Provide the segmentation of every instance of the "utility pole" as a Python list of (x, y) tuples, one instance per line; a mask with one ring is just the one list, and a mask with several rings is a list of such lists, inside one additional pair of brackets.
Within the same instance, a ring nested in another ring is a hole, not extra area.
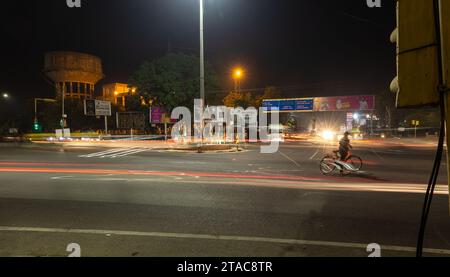
[(204, 56), (204, 0), (200, 0), (200, 97), (203, 102), (205, 102), (205, 77)]
[[(205, 77), (204, 56), (204, 0), (199, 0), (200, 4), (200, 98), (202, 103), (201, 104), (201, 114), (203, 114), (203, 111), (205, 103)], [(200, 133), (201, 131), (200, 138), (200, 145), (202, 146), (203, 142), (203, 138), (204, 124), (203, 117), (202, 115), (200, 126)]]
[(65, 113), (65, 82), (63, 82), (60, 89), (61, 90), (62, 98), (61, 104), (62, 106), (62, 116), (60, 124), (61, 125), (62, 133), (63, 137), (65, 137), (64, 131), (66, 126), (66, 119), (67, 117)]
[(104, 117), (105, 127), (105, 135), (108, 135), (108, 120), (107, 116)]
[[(446, 119), (446, 124), (447, 136), (446, 134), (447, 145), (450, 145), (450, 138), (449, 134), (450, 126), (450, 94), (450, 42), (450, 5), (449, 1), (444, 1), (440, 0), (438, 5), (439, 13), (440, 51), (440, 74), (442, 79), (441, 82), (441, 87), (440, 89), (444, 96), (445, 101)], [(447, 172), (450, 172), (450, 148), (446, 146), (447, 152)], [(448, 177), (449, 189), (450, 191), (450, 174)], [(450, 198), (449, 200), (449, 209), (450, 207)]]

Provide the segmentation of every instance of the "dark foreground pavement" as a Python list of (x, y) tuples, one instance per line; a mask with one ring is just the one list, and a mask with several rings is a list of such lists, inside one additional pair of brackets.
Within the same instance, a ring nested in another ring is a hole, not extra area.
[[(318, 171), (318, 161), (332, 148), (307, 142), (285, 143), (276, 154), (260, 154), (255, 145), (240, 153), (190, 153), (124, 149), (113, 153), (111, 149), (73, 148), (53, 148), (31, 149), (18, 146), (0, 147), (0, 256), (67, 256), (66, 248), (69, 243), (79, 243), (82, 256), (367, 256), (366, 246), (371, 243), (381, 244), (383, 256), (413, 256), (425, 186), (432, 164), (433, 148), (385, 147), (359, 146), (355, 152), (365, 160), (364, 174), (346, 176), (323, 176)], [(445, 186), (440, 186), (434, 201), (427, 231), (426, 255), (450, 256), (450, 219), (448, 211), (448, 197)], [(439, 182), (445, 184), (445, 171)]]

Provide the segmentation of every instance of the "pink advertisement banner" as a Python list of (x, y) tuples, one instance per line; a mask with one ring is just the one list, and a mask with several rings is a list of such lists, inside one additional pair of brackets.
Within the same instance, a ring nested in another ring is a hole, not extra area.
[(375, 96), (371, 95), (365, 95), (363, 96), (354, 96), (334, 97), (330, 97), (314, 98), (314, 111), (369, 111), (375, 109)]

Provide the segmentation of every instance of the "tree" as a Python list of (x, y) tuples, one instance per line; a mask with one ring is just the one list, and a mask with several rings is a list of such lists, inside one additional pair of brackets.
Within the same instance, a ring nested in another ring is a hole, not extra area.
[(261, 107), (262, 105), (263, 100), (274, 99), (280, 99), (281, 97), (281, 93), (277, 88), (270, 86), (265, 88), (263, 95), (257, 98), (255, 106), (257, 107)]
[[(151, 62), (146, 62), (135, 72), (131, 76), (129, 82), (130, 86), (138, 87), (138, 94), (143, 97), (146, 102), (152, 102), (154, 106), (160, 106), (170, 110), (176, 107), (181, 106), (193, 107), (195, 98), (199, 98), (199, 91), (200, 85), (199, 70), (200, 66), (198, 57), (192, 55), (178, 54), (171, 53)], [(217, 77), (211, 65), (205, 64), (205, 79), (206, 97), (208, 91), (215, 90), (218, 88)]]
[(224, 99), (223, 102), (225, 106), (234, 108), (239, 107), (246, 109), (249, 107), (254, 107), (255, 105), (255, 101), (251, 94), (252, 93), (244, 93), (235, 91), (231, 91)]
[(383, 128), (391, 128), (398, 124), (396, 115), (398, 115), (398, 112), (396, 108), (395, 101), (395, 94), (387, 91), (381, 91), (376, 97), (376, 109), (380, 118), (381, 124)]
[(263, 100), (270, 99), (277, 99), (281, 98), (281, 93), (274, 87), (266, 87), (263, 93), (255, 96), (248, 92), (239, 92), (233, 91), (228, 94), (223, 100), (224, 104), (228, 107), (240, 107), (244, 108), (253, 107), (258, 108), (262, 106)]
[(396, 95), (387, 91), (383, 91), (377, 95), (376, 100), (376, 109), (378, 114), (380, 118), (381, 124), (383, 128), (394, 129), (398, 127), (411, 127), (412, 120), (417, 120), (421, 122), (421, 126), (428, 127), (439, 127), (439, 123), (440, 117), (439, 109), (435, 108), (411, 109), (396, 109)]

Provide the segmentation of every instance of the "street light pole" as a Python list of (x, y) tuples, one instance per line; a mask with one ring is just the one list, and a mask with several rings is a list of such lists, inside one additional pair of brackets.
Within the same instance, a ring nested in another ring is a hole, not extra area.
[[(61, 87), (62, 97), (62, 118), (64, 121), (65, 109), (65, 83), (63, 83)], [(64, 128), (64, 126), (61, 127)]]
[(200, 2), (200, 96), (202, 101), (204, 102), (205, 100), (205, 77), (204, 56), (204, 0), (199, 0)]
[[(199, 0), (200, 4), (200, 98), (202, 103), (201, 106), (201, 114), (203, 114), (203, 111), (205, 103), (205, 77), (204, 56), (204, 0)], [(204, 127), (203, 116), (202, 116), (200, 125), (201, 137), (200, 136), (201, 142), (201, 146), (203, 143), (203, 133)]]

